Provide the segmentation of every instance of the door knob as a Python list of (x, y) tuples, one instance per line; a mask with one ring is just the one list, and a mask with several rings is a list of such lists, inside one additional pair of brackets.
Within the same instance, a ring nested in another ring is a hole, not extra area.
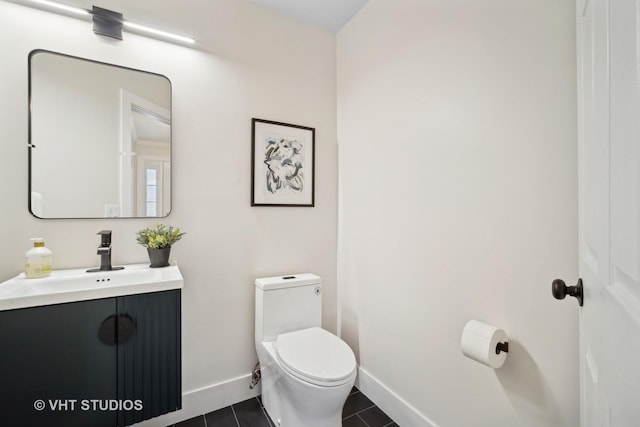
[(583, 286), (582, 279), (578, 279), (577, 285), (573, 286), (567, 286), (563, 280), (559, 279), (555, 279), (552, 283), (552, 293), (555, 298), (559, 300), (564, 299), (566, 295), (574, 297), (578, 300), (579, 306), (583, 306)]

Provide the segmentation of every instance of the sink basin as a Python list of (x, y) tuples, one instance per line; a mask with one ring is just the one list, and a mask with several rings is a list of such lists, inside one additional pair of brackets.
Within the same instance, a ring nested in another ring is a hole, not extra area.
[(94, 299), (178, 289), (183, 287), (183, 278), (176, 262), (169, 266), (161, 268), (151, 268), (146, 264), (140, 264), (126, 265), (124, 269), (115, 271), (87, 273), (88, 268), (52, 271), (51, 275), (44, 278), (26, 279), (23, 272), (14, 278), (0, 284), (0, 310), (6, 310)]

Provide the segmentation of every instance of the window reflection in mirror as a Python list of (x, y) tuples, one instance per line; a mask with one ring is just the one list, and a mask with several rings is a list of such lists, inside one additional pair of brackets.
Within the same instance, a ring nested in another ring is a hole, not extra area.
[(171, 82), (161, 75), (41, 50), (31, 52), (29, 60), (30, 130), (29, 162), (30, 186), (29, 209), (38, 218), (165, 217), (171, 211)]

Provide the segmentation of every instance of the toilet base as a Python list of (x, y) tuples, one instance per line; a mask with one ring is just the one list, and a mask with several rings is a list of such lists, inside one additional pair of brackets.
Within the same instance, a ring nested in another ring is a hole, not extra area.
[(260, 361), (262, 377), (262, 402), (268, 414), (277, 427), (342, 427), (342, 410), (345, 402), (355, 382), (356, 372), (343, 384), (329, 387), (319, 386), (300, 380), (282, 369), (275, 357), (275, 352), (271, 343), (263, 343), (264, 351)]

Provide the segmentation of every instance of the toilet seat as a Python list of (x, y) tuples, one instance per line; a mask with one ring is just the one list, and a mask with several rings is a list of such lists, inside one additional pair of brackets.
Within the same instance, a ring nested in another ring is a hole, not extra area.
[(275, 344), (276, 355), (282, 366), (287, 372), (300, 379), (319, 386), (337, 386), (349, 382), (355, 373), (356, 367), (356, 361), (352, 350), (346, 343), (336, 336), (325, 330), (318, 327), (314, 327), (278, 335)]

